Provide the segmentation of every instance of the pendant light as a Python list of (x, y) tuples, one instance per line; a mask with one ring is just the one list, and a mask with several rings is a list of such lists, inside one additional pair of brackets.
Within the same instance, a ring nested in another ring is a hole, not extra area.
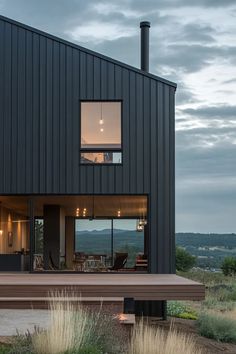
[(103, 103), (102, 101), (101, 104), (101, 113), (99, 123), (101, 125), (100, 132), (103, 132), (104, 130), (104, 128), (102, 127), (104, 123), (103, 116), (103, 109), (102, 111), (103, 105), (102, 107)]

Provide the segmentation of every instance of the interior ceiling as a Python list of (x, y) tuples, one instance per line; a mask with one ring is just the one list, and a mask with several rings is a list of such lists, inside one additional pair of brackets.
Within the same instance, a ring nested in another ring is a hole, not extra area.
[[(118, 211), (120, 211), (120, 217), (145, 217), (147, 214), (147, 196), (132, 196), (128, 195), (104, 196), (87, 196), (83, 195), (77, 196), (60, 196), (40, 196), (34, 197), (35, 211), (34, 209), (35, 216), (43, 216), (43, 205), (59, 205), (64, 209), (67, 216), (106, 217), (118, 217)], [(0, 201), (2, 206), (22, 215), (27, 216), (28, 214), (28, 203), (29, 197), (17, 196), (0, 196)], [(79, 209), (79, 212), (76, 210)]]

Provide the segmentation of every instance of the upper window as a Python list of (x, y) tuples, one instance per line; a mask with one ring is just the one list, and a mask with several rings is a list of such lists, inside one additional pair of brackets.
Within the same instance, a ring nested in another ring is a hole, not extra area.
[(81, 163), (121, 163), (122, 154), (121, 153), (121, 102), (81, 102)]

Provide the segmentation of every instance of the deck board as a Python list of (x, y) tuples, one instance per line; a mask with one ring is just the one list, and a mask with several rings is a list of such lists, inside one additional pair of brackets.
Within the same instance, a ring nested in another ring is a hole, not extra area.
[(112, 273), (106, 274), (31, 274), (16, 274), (2, 273), (0, 276), (0, 300), (7, 297), (12, 298), (26, 297), (28, 298), (47, 297), (50, 291), (62, 290), (66, 289), (82, 297), (117, 298), (131, 297), (137, 300), (203, 300), (205, 295), (205, 289), (203, 285), (191, 280), (172, 274), (116, 274)]

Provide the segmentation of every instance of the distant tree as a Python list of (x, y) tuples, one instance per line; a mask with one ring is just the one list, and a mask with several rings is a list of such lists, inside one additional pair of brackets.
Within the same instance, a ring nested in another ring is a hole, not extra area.
[(221, 268), (222, 271), (225, 276), (231, 276), (236, 275), (236, 258), (234, 257), (225, 257), (225, 258), (222, 263)]
[(196, 261), (196, 257), (191, 255), (191, 254), (184, 249), (184, 248), (176, 246), (176, 269), (179, 271), (187, 271), (189, 270), (195, 265)]

